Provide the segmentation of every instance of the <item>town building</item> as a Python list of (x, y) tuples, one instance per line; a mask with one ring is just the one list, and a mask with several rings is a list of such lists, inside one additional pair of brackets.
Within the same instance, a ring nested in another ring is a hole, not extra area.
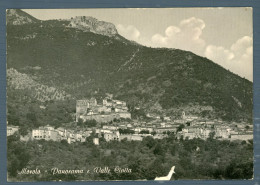
[(142, 141), (143, 140), (143, 136), (142, 135), (134, 134), (121, 134), (119, 137), (119, 139), (120, 141), (124, 139), (127, 139), (129, 141)]
[(128, 109), (126, 105), (126, 102), (107, 98), (103, 99), (102, 105), (97, 104), (97, 102), (95, 98), (91, 98), (90, 100), (84, 99), (86, 100), (77, 100), (76, 105), (76, 121), (77, 123), (80, 117), (83, 121), (90, 120), (95, 120), (100, 123), (104, 123), (112, 121), (116, 119), (124, 118), (125, 119), (131, 119), (131, 115), (128, 111)]
[(99, 145), (99, 138), (93, 138), (93, 141), (94, 145)]
[(117, 140), (118, 142), (119, 139), (119, 135), (120, 137), (119, 131), (112, 131), (109, 133), (104, 133), (104, 139), (108, 142), (113, 140)]
[(7, 136), (13, 135), (14, 133), (19, 131), (19, 126), (7, 125)]
[(40, 127), (37, 129), (33, 129), (32, 132), (32, 139), (39, 140), (43, 139), (46, 140), (51, 140), (56, 141), (60, 140), (60, 138), (58, 133), (59, 132), (53, 129), (55, 128), (48, 126), (44, 127)]
[(238, 140), (245, 140), (245, 141), (249, 140), (253, 140), (253, 134), (248, 134), (244, 133), (246, 134), (232, 134), (230, 135), (230, 139), (231, 141)]

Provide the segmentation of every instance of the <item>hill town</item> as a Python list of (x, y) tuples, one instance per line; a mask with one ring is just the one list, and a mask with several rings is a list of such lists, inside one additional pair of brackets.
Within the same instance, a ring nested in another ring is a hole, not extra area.
[[(166, 179), (253, 179), (253, 83), (207, 58), (178, 47), (165, 48), (159, 45), (155, 47), (148, 47), (126, 38), (122, 35), (119, 27), (112, 22), (106, 22), (95, 16), (103, 14), (110, 20), (108, 12), (101, 9), (81, 9), (81, 14), (75, 9), (73, 15), (61, 11), (68, 17), (42, 20), (32, 16), (30, 10), (8, 9), (6, 13), (6, 84), (7, 156), (7, 177), (10, 182), (48, 181), (117, 180), (152, 180), (166, 176), (172, 167), (176, 166), (175, 173)], [(99, 168), (115, 169), (115, 165), (125, 169), (132, 169), (131, 173), (112, 173), (56, 174), (50, 173), (53, 168), (63, 170), (85, 170)], [(182, 23), (203, 27), (191, 13), (192, 17), (180, 23), (180, 32), (166, 31), (163, 40), (168, 40), (166, 36), (183, 33)], [(143, 25), (151, 31), (150, 26), (154, 27), (155, 22), (159, 23), (162, 16), (156, 16), (154, 20)], [(26, 169), (31, 170), (38, 169), (44, 172), (39, 175), (26, 175)], [(140, 17), (150, 10), (138, 10)], [(198, 29), (186, 28), (198, 36)], [(188, 46), (193, 38), (185, 39), (189, 42), (178, 43)], [(126, 8), (123, 12), (136, 10)], [(39, 16), (42, 10), (35, 10)], [(44, 10), (44, 15), (50, 10)]]
[[(249, 140), (253, 139), (253, 126), (249, 124), (232, 122), (231, 123), (217, 119), (211, 120), (192, 115), (188, 115), (183, 111), (180, 119), (172, 119), (171, 117), (155, 116), (148, 114), (146, 115), (151, 121), (143, 121), (131, 119), (131, 115), (128, 109), (126, 102), (112, 99), (112, 97), (107, 97), (103, 99), (102, 104), (97, 104), (97, 100), (93, 97), (90, 99), (76, 100), (76, 120), (75, 124), (77, 125), (74, 129), (61, 127), (55, 128), (49, 125), (40, 127), (32, 130), (27, 136), (21, 136), (21, 140), (27, 141), (30, 140), (47, 140), (60, 141), (65, 140), (69, 143), (78, 142), (85, 142), (87, 137), (94, 136), (93, 141), (94, 144), (99, 145), (99, 139), (103, 138), (108, 142), (112, 140), (120, 141), (124, 139), (141, 141), (145, 137), (149, 136), (155, 139), (161, 139), (167, 137), (171, 134), (174, 134), (177, 139), (188, 139), (199, 138), (204, 140), (208, 138), (223, 140)], [(18, 126), (7, 125), (7, 136), (11, 135), (20, 130)], [(88, 127), (84, 127), (84, 124), (89, 125)]]

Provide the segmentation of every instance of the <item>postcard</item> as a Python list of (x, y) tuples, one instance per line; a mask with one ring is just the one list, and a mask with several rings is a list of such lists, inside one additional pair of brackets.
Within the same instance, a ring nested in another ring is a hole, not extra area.
[(7, 92), (7, 182), (66, 181), (116, 181), (130, 180), (139, 181), (148, 180), (163, 181), (186, 180), (207, 180), (253, 179), (253, 35), (252, 8), (247, 7), (231, 8), (145, 8), (89, 9), (6, 9), (7, 66), (6, 70)]

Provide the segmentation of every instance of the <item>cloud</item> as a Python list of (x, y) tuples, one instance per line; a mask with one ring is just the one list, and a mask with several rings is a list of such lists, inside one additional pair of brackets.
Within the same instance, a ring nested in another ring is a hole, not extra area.
[(190, 51), (198, 55), (204, 56), (212, 60), (212, 61), (237, 74), (248, 79), (248, 80), (253, 81), (253, 42), (252, 37), (246, 36), (242, 37), (232, 44), (230, 48), (225, 48), (222, 46), (217, 46), (213, 44), (207, 44), (205, 40), (202, 37), (203, 31), (206, 26), (205, 22), (201, 19), (193, 17), (180, 21), (178, 25), (170, 25), (164, 30), (164, 34), (155, 33), (152, 37), (145, 37), (143, 33), (143, 36), (138, 29), (132, 25), (127, 26), (119, 24), (117, 27), (118, 32), (127, 39), (132, 40), (144, 45), (154, 47), (160, 47), (175, 48)]
[(225, 48), (220, 46), (208, 45), (205, 50), (205, 56), (210, 59), (217, 62), (219, 65), (227, 67), (229, 63), (229, 61), (233, 59), (234, 58), (234, 54), (229, 50), (225, 49)]
[(205, 41), (201, 38), (202, 32), (205, 27), (205, 24), (203, 20), (193, 17), (181, 21), (178, 26), (171, 26), (167, 27), (165, 31), (165, 35), (157, 34), (153, 35), (152, 38), (152, 44), (153, 46), (157, 46), (171, 48), (176, 48), (184, 50), (188, 50), (200, 55), (204, 53), (203, 52), (205, 47)]
[(250, 36), (246, 36), (237, 40), (230, 48), (231, 49), (226, 49), (220, 46), (208, 45), (205, 50), (204, 55), (216, 63), (233, 72), (241, 76), (246, 78), (251, 81), (253, 81), (253, 40)]
[(140, 33), (138, 29), (132, 25), (125, 26), (120, 24), (116, 26), (117, 29), (119, 34), (130, 40), (138, 41), (137, 40), (139, 39), (140, 35)]

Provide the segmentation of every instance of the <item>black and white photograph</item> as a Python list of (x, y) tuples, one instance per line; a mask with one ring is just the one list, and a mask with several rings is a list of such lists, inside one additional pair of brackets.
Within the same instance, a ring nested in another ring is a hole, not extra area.
[(253, 132), (253, 9), (249, 7), (232, 7), (194, 8), (130, 8), (68, 9), (6, 9), (6, 63), (7, 171), (7, 182), (65, 181), (139, 181), (212, 180), (252, 180), (254, 175)]

